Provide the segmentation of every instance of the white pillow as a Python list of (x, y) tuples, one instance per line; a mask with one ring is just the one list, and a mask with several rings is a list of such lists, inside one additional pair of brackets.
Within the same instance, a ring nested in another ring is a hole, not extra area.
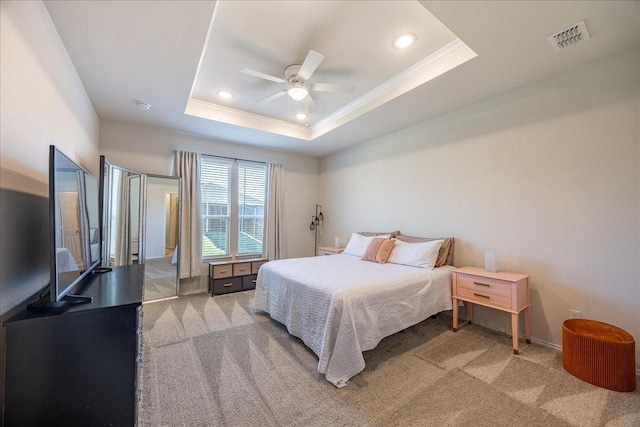
[(416, 243), (411, 243), (397, 240), (387, 260), (387, 263), (392, 263), (418, 267), (428, 269), (433, 269), (437, 260), (439, 249), (444, 240), (438, 240)]
[(367, 249), (374, 238), (389, 238), (389, 235), (371, 236), (364, 236), (357, 233), (353, 233), (343, 253), (344, 254), (354, 255), (362, 258)]

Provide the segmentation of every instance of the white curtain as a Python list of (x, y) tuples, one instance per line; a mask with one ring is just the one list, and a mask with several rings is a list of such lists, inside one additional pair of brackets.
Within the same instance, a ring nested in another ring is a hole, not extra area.
[(263, 246), (264, 250), (263, 256), (271, 260), (275, 260), (285, 258), (285, 227), (284, 204), (284, 169), (282, 165), (274, 164), (268, 164), (267, 212), (266, 225), (266, 245)]
[(179, 258), (178, 262), (179, 278), (184, 279), (200, 276), (202, 261), (202, 210), (201, 205), (200, 154), (191, 152), (175, 151), (174, 164), (174, 175), (181, 178), (181, 203), (182, 219), (180, 227)]

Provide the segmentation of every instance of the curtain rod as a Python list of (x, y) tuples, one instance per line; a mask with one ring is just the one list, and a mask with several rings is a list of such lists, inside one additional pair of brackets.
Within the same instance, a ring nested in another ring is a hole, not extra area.
[(237, 161), (249, 162), (256, 163), (266, 164), (269, 162), (257, 161), (249, 160), (236, 158), (224, 156), (216, 155), (211, 154), (201, 153), (201, 155), (205, 156), (221, 158)]

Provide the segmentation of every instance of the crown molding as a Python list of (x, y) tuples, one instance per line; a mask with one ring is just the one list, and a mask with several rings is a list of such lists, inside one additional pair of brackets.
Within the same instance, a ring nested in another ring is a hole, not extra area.
[(185, 110), (185, 114), (220, 122), (246, 127), (305, 140), (311, 140), (311, 133), (308, 127), (287, 122), (248, 112), (219, 105), (192, 97), (188, 102)]
[(477, 54), (458, 38), (442, 48), (400, 73), (338, 110), (319, 121), (311, 128), (312, 140), (360, 116), (437, 77), (477, 56)]

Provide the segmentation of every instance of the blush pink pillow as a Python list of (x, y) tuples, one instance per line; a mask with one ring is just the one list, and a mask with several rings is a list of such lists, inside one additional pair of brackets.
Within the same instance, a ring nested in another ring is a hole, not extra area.
[(395, 239), (374, 238), (369, 245), (366, 250), (362, 258), (362, 260), (375, 262), (380, 263), (386, 263), (395, 242)]
[(362, 260), (368, 261), (377, 262), (376, 258), (378, 251), (382, 244), (386, 239), (382, 238), (373, 238), (370, 243), (365, 252), (362, 258)]
[(395, 239), (385, 239), (380, 246), (376, 255), (376, 262), (381, 263), (386, 263), (395, 243)]

